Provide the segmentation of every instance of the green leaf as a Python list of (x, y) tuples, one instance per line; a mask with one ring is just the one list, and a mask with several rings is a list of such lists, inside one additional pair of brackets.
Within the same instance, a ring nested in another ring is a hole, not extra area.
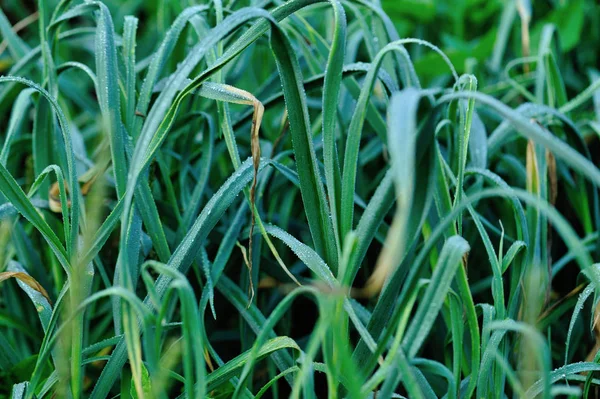
[[(228, 208), (243, 189), (252, 180), (253, 172), (252, 160), (248, 158), (240, 167), (238, 171), (225, 182), (206, 205), (183, 240), (174, 252), (167, 265), (182, 273), (186, 273), (192, 262), (197, 256), (203, 242)], [(124, 339), (118, 344), (109, 361), (104, 368), (92, 392), (92, 398), (98, 398), (106, 395), (118, 377), (127, 357)], [(162, 275), (156, 280), (155, 289), (159, 297), (163, 295), (173, 279), (169, 276)], [(149, 297), (145, 301), (149, 303)]]
[(430, 282), (419, 305), (410, 325), (402, 342), (407, 354), (410, 358), (415, 357), (418, 351), (428, 334), (444, 302), (454, 276), (461, 262), (462, 258), (470, 249), (469, 244), (461, 237), (455, 236), (448, 239), (445, 243), (436, 266)]
[(335, 137), (336, 133), (336, 117), (342, 81), (346, 40), (346, 16), (343, 8), (338, 1), (332, 1), (335, 27), (333, 40), (324, 77), (323, 94), (323, 156), (325, 167), (325, 177), (333, 228), (336, 239), (336, 245), (339, 252), (344, 237), (340, 237), (339, 214), (339, 193), (341, 189), (341, 177)]
[[(148, 371), (145, 366), (142, 365), (142, 380), (144, 397), (149, 397), (152, 393), (152, 385), (150, 377)], [(135, 399), (139, 399), (139, 398), (135, 389), (133, 385), (131, 385), (130, 388), (130, 392), (131, 398)]]
[(10, 152), (10, 147), (24, 121), (26, 115), (25, 115), (30, 104), (31, 96), (35, 91), (34, 89), (25, 89), (20, 92), (14, 104), (8, 126), (8, 128), (2, 149), (0, 152), (0, 163), (5, 166)]
[[(247, 351), (228, 362), (212, 373), (207, 376), (207, 386), (208, 390), (214, 389), (228, 380), (233, 376), (241, 372), (244, 365), (248, 362), (250, 355), (250, 351)], [(256, 354), (255, 360), (258, 360), (277, 351), (285, 349), (291, 349), (299, 351), (300, 349), (294, 340), (288, 337), (275, 337), (264, 343)]]
[(585, 9), (586, 3), (582, 0), (575, 0), (563, 3), (558, 6), (541, 21), (536, 24), (532, 30), (531, 37), (532, 44), (537, 42), (544, 24), (550, 23), (556, 26), (560, 40), (562, 50), (566, 52), (574, 48), (580, 40), (584, 25), (585, 13)]
[(21, 59), (26, 55), (29, 50), (29, 48), (25, 42), (15, 33), (6, 16), (2, 9), (0, 9), (0, 32), (3, 38), (7, 41), (9, 49), (13, 58), (17, 61)]

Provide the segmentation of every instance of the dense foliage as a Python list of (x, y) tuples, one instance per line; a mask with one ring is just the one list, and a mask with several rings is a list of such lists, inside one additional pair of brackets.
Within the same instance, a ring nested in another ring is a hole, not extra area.
[(591, 0), (555, 0), (532, 5), (528, 0), (232, 0), (172, 1), (2, 0), (0, 4), (0, 235), (0, 398), (142, 398), (195, 397), (416, 398), (591, 397), (598, 385), (600, 329), (596, 307), (600, 276), (600, 214), (598, 157), (600, 126), (600, 5)]

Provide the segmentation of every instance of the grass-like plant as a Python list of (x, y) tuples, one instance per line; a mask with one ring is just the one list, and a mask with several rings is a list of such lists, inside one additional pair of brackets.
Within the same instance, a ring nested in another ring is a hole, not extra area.
[[(589, 397), (600, 382), (593, 373), (600, 370), (596, 300), (600, 279), (598, 229), (600, 225), (600, 170), (596, 167), (600, 124), (600, 74), (590, 67), (594, 49), (577, 59), (569, 52), (583, 45), (582, 28), (600, 9), (594, 2), (575, 1), (535, 11), (527, 0), (491, 1), (482, 15), (467, 11), (483, 2), (441, 2), (455, 11), (450, 39), (435, 22), (435, 2), (387, 2), (388, 15), (377, 0), (266, 0), (144, 1), (39, 0), (32, 15), (29, 2), (0, 1), (0, 117), (0, 304), (0, 397), (27, 398), (324, 398), (480, 398)], [(477, 14), (495, 22), (473, 45), (466, 24), (477, 25)], [(401, 38), (414, 28), (403, 17), (431, 27), (418, 38)]]

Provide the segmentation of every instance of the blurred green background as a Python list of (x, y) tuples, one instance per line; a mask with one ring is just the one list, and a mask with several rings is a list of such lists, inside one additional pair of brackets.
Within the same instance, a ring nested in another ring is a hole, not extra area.
[[(569, 89), (577, 91), (584, 87), (588, 80), (580, 76), (588, 76), (589, 68), (598, 68), (599, 62), (597, 49), (600, 42), (600, 3), (594, 0), (551, 0), (541, 1), (519, 0), (364, 0), (370, 2), (379, 2), (396, 27), (400, 37), (415, 37), (429, 41), (438, 46), (447, 54), (459, 73), (472, 72), (481, 80), (489, 76), (498, 76), (507, 61), (521, 56), (521, 32), (517, 8), (519, 3), (531, 11), (531, 53), (535, 54), (543, 27), (548, 24), (554, 25), (560, 41), (560, 52), (568, 55), (567, 69), (573, 72), (564, 76)], [(124, 15), (137, 14), (145, 23), (140, 25), (140, 30), (159, 39), (179, 10), (192, 3), (200, 3), (204, 1), (178, 0), (156, 0), (152, 1), (132, 0), (104, 0), (113, 14), (116, 29), (120, 31)], [(412, 46), (409, 50), (415, 63), (417, 73), (423, 81), (432, 83), (432, 79), (447, 72), (446, 66), (440, 62), (437, 55), (421, 46)], [(0, 0), (0, 4), (12, 24), (31, 16), (37, 8), (35, 1)], [(235, 7), (255, 5), (266, 1), (236, 0)], [(34, 41), (37, 33), (31, 26), (27, 31)], [(273, 4), (282, 3), (282, 0), (272, 0)]]
[[(593, 0), (550, 0), (546, 1), (490, 0), (383, 0), (382, 4), (398, 30), (401, 37), (414, 36), (431, 42), (439, 46), (451, 59), (459, 73), (470, 71), (483, 79), (485, 70), (496, 74), (507, 61), (521, 56), (521, 32), (517, 9), (518, 2), (530, 9), (531, 15), (530, 31), (531, 39), (531, 53), (535, 54), (544, 25), (551, 24), (555, 26), (560, 43), (560, 51), (569, 54), (569, 66), (575, 72), (587, 72), (587, 68), (598, 67), (598, 45), (600, 38), (600, 4)], [(435, 76), (444, 72), (445, 66), (436, 60), (437, 55), (421, 48), (425, 55), (417, 58), (416, 66), (419, 76)], [(497, 60), (493, 60), (495, 46), (500, 38), (499, 32), (504, 20), (511, 21), (508, 31), (506, 53)], [(574, 74), (564, 76), (568, 83), (574, 90), (588, 83), (578, 81)]]

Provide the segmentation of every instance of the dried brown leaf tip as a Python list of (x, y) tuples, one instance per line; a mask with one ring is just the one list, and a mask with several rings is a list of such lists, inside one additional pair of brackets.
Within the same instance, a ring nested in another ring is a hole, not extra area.
[[(251, 150), (254, 172), (252, 184), (250, 191), (250, 202), (252, 213), (249, 237), (248, 254), (246, 264), (251, 273), (252, 267), (253, 235), (256, 221), (254, 212), (258, 171), (260, 163), (261, 152), (259, 138), (259, 134), (264, 112), (264, 106), (253, 94), (247, 91), (225, 84), (206, 82), (200, 88), (200, 94), (204, 97), (220, 101), (244, 105), (249, 105), (253, 106), (253, 111), (251, 131)], [(254, 293), (253, 287), (250, 287), (252, 297)]]
[(47, 292), (41, 285), (39, 282), (29, 275), (23, 272), (16, 272), (8, 271), (0, 273), (0, 282), (4, 281), (10, 278), (15, 278), (19, 280), (27, 285), (31, 288), (38, 292), (51, 304), (53, 304)]
[(254, 298), (255, 293), (252, 278), (252, 267), (248, 257), (248, 254), (245, 247), (237, 241), (236, 244), (240, 250), (245, 264), (248, 269), (248, 271), (249, 277), (248, 275), (249, 283), (249, 298), (247, 306), (249, 308)]
[[(62, 209), (60, 198), (60, 191), (58, 182), (55, 182), (50, 188), (48, 193), (49, 207), (51, 211), (57, 213), (61, 213)], [(65, 183), (65, 189), (68, 196), (69, 190), (67, 185)], [(67, 200), (67, 205), (69, 208), (71, 204), (70, 200)]]
[[(83, 175), (79, 177), (80, 191), (83, 196), (87, 195), (100, 175), (102, 175), (107, 168), (109, 164), (108, 162), (103, 162), (90, 169)], [(49, 207), (52, 212), (61, 213), (62, 209), (60, 198), (60, 187), (58, 182), (54, 182), (50, 188), (48, 193)], [(68, 197), (70, 193), (69, 186), (65, 183), (65, 190)], [(67, 206), (70, 207), (71, 203), (70, 199), (67, 199)]]
[(600, 349), (600, 301), (596, 306), (594, 313), (593, 329), (594, 335), (596, 341), (595, 345), (588, 355), (586, 359), (587, 362), (593, 362), (597, 353)]
[(533, 194), (537, 194), (540, 192), (539, 169), (538, 163), (536, 158), (535, 145), (533, 141), (529, 140), (527, 145), (526, 158), (527, 187), (527, 191)]

